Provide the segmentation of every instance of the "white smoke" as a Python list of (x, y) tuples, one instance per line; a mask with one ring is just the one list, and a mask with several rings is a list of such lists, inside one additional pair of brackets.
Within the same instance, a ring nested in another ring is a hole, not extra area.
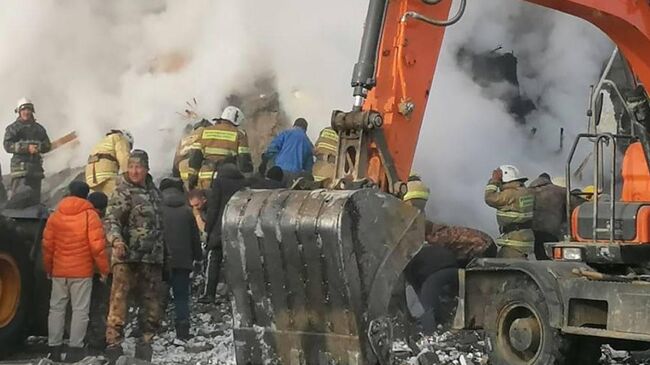
[[(614, 48), (611, 42), (594, 26), (581, 20), (558, 12), (513, 0), (469, 2), (466, 14), (460, 23), (448, 29), (435, 78), (413, 169), (421, 173), (433, 192), (427, 211), (432, 218), (443, 222), (480, 228), (492, 233), (496, 231), (495, 212), (483, 203), (483, 191), (493, 169), (504, 164), (514, 164), (532, 180), (542, 172), (563, 176), (566, 159), (575, 134), (586, 131), (586, 111), (590, 85), (596, 83), (604, 61)], [(500, 46), (506, 51), (512, 51), (518, 59), (518, 76), (522, 92), (535, 102), (537, 109), (529, 116), (525, 126), (519, 125), (509, 113), (506, 105), (473, 82), (471, 76), (458, 66), (455, 55), (462, 46), (477, 52), (487, 52)], [(563, 151), (559, 151), (561, 126), (565, 131)], [(532, 127), (537, 129), (535, 136), (531, 138)]]
[[(92, 145), (110, 128), (128, 128), (134, 133), (137, 147), (150, 151), (153, 170), (168, 171), (173, 150), (185, 122), (177, 113), (186, 108), (185, 101), (197, 98), (199, 115), (214, 118), (222, 109), (225, 97), (235, 91), (248, 88), (259, 76), (274, 73), (290, 117), (305, 116), (317, 124), (326, 124), (332, 107), (341, 101), (348, 101), (350, 72), (359, 43), (365, 6), (364, 2), (350, 4), (342, 0), (315, 6), (299, 1), (263, 2), (252, 0), (222, 1), (198, 0), (189, 2), (174, 0), (111, 1), (93, 0), (74, 0), (63, 2), (51, 0), (5, 0), (0, 15), (0, 39), (3, 49), (0, 59), (0, 116), (5, 126), (14, 121), (15, 101), (25, 95), (36, 103), (37, 119), (46, 126), (52, 139), (76, 129), (82, 143), (74, 156), (59, 156), (45, 167), (51, 173), (64, 167), (83, 164)], [(9, 156), (2, 154), (0, 161), (7, 172)]]
[[(14, 120), (14, 101), (26, 95), (36, 102), (37, 116), (54, 138), (76, 129), (82, 141), (75, 155), (60, 157), (45, 167), (50, 173), (64, 167), (84, 164), (89, 148), (110, 128), (129, 128), (134, 133), (137, 147), (149, 150), (154, 171), (168, 171), (175, 144), (185, 123), (177, 114), (185, 108), (185, 101), (196, 97), (200, 116), (217, 116), (230, 92), (249, 87), (259, 75), (275, 74), (283, 105), (291, 118), (303, 116), (312, 122), (309, 133), (314, 138), (320, 128), (328, 124), (331, 110), (349, 108), (351, 100), (350, 76), (356, 58), (368, 1), (333, 0), (328, 2), (236, 0), (112, 0), (5, 0), (0, 15), (0, 42), (3, 48), (0, 64), (0, 116), (6, 125)], [(433, 192), (429, 213), (436, 219), (449, 223), (473, 226), (494, 231), (493, 211), (482, 203), (483, 186), (493, 168), (504, 163), (515, 163), (532, 178), (544, 170), (554, 174), (562, 172), (565, 155), (554, 153), (559, 143), (559, 126), (565, 126), (567, 142), (582, 128), (589, 84), (594, 83), (611, 45), (596, 28), (577, 19), (512, 0), (470, 1), (464, 19), (448, 29), (433, 87), (414, 167), (421, 173)], [(519, 60), (519, 78), (523, 92), (539, 107), (529, 126), (517, 127), (503, 104), (480, 88), (456, 63), (455, 54), (463, 46), (478, 52), (499, 47), (514, 51)], [(529, 128), (534, 125), (538, 130), (536, 139), (528, 140)], [(7, 172), (9, 156), (3, 154), (0, 161)]]

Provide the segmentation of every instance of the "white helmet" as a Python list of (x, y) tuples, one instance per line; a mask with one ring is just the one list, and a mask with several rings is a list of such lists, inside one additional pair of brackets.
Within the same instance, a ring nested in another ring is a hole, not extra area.
[(129, 130), (124, 129), (119, 131), (124, 135), (130, 144), (132, 149), (134, 144), (134, 139), (132, 135)]
[(220, 119), (229, 121), (236, 126), (239, 126), (242, 122), (244, 118), (244, 115), (242, 111), (238, 108), (234, 106), (227, 106), (223, 111), (221, 116)]
[(27, 98), (23, 97), (17, 103), (15, 110), (16, 113), (19, 113), (22, 109), (26, 108), (30, 108), (34, 113), (35, 111), (34, 106), (31, 100)]
[(502, 172), (502, 181), (505, 183), (519, 180), (523, 181), (527, 180), (527, 177), (521, 175), (521, 174), (518, 168), (512, 165), (503, 165), (499, 167)]

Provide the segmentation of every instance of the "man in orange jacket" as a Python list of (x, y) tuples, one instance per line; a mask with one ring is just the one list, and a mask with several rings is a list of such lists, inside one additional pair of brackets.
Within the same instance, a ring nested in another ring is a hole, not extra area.
[(89, 192), (89, 187), (85, 182), (73, 181), (69, 186), (69, 195), (63, 199), (48, 220), (43, 235), (42, 247), (45, 272), (52, 281), (52, 286), (48, 324), (48, 340), (52, 360), (60, 362), (65, 324), (65, 313), (68, 302), (71, 301), (72, 313), (69, 347), (66, 358), (68, 362), (81, 360), (84, 356), (83, 347), (88, 323), (94, 265), (98, 269), (104, 281), (109, 272), (108, 258), (105, 252), (105, 236), (102, 223), (96, 210), (86, 198)]

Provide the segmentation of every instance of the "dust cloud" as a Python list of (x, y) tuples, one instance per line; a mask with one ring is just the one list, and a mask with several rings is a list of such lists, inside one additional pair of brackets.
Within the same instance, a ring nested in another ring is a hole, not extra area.
[[(153, 169), (161, 173), (168, 170), (174, 146), (186, 121), (177, 114), (185, 108), (185, 101), (197, 98), (197, 114), (207, 117), (218, 115), (228, 94), (251, 87), (257, 78), (274, 75), (282, 104), (289, 118), (303, 116), (311, 120), (310, 135), (315, 138), (318, 130), (328, 124), (331, 109), (349, 109), (351, 102), (350, 75), (357, 56), (367, 1), (332, 0), (328, 2), (236, 0), (140, 0), (68, 0), (5, 0), (0, 15), (0, 44), (4, 45), (0, 62), (0, 116), (5, 126), (14, 120), (14, 102), (24, 95), (34, 99), (38, 119), (47, 127), (53, 139), (75, 129), (82, 140), (75, 153), (59, 156), (46, 166), (48, 172), (83, 164), (92, 145), (110, 128), (129, 128), (134, 134), (137, 147), (150, 151)], [(584, 127), (588, 85), (596, 81), (602, 62), (613, 48), (609, 41), (594, 27), (580, 20), (513, 0), (470, 1), (465, 18), (448, 30), (428, 107), (414, 168), (420, 173), (433, 191), (428, 213), (437, 220), (495, 231), (494, 213), (482, 203), (483, 186), (493, 168), (504, 163), (516, 164), (532, 178), (542, 171), (561, 173), (565, 154), (556, 153), (561, 125), (567, 132), (565, 142)], [(501, 101), (477, 85), (456, 62), (455, 54), (462, 46), (480, 53), (499, 46), (519, 57), (519, 76), (522, 92), (536, 103), (538, 109), (525, 127), (518, 126)], [(7, 172), (9, 156), (1, 154), (0, 161)], [(539, 129), (536, 138), (528, 139), (530, 127)]]

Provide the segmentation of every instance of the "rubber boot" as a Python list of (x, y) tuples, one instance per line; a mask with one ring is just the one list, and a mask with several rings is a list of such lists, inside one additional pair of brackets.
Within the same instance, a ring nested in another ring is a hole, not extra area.
[(136, 345), (134, 357), (137, 359), (143, 360), (151, 363), (153, 351), (152, 347), (150, 343), (146, 343), (142, 341), (138, 341)]
[(123, 355), (123, 351), (121, 346), (122, 345), (119, 344), (115, 345), (110, 345), (106, 347), (105, 351), (105, 355), (108, 361), (109, 361), (109, 365), (114, 365), (118, 359), (120, 357)]
[(176, 325), (176, 338), (177, 338), (184, 341), (188, 340), (191, 338), (190, 333), (190, 323), (187, 321), (179, 321)]
[(49, 359), (55, 362), (61, 362), (62, 347), (64, 346), (60, 345), (58, 346), (49, 346), (49, 351), (48, 349), (49, 355)]

